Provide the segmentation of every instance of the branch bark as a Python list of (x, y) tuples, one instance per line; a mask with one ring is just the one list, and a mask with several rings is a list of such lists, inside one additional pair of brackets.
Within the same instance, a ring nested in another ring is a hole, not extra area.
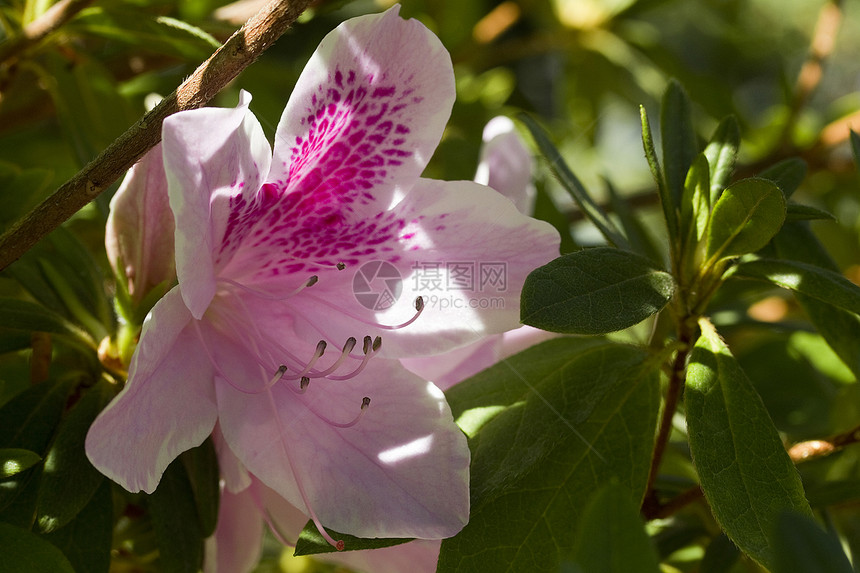
[(161, 139), (161, 126), (164, 119), (175, 112), (203, 107), (230, 81), (255, 60), (293, 23), (312, 0), (272, 0), (235, 33), (178, 88), (125, 132), (97, 157), (17, 223), (0, 238), (0, 270), (5, 268), (98, 195), (117, 179)]

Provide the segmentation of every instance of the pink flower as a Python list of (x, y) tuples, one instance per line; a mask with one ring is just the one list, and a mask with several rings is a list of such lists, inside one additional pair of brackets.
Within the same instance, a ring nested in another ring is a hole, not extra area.
[(174, 220), (168, 204), (167, 182), (159, 144), (144, 156), (128, 173), (110, 203), (110, 212), (106, 226), (105, 245), (108, 258), (115, 271), (122, 271), (128, 280), (126, 287), (134, 302), (139, 303), (156, 286), (166, 281), (173, 281), (175, 277), (174, 254)]
[[(318, 524), (360, 536), (443, 538), (457, 533), (468, 519), (468, 449), (439, 388), (406, 371), (396, 359), (442, 351), (517, 325), (520, 287), (529, 271), (557, 255), (558, 236), (550, 226), (521, 216), (509, 201), (475, 183), (432, 181), (418, 178), (441, 137), (455, 95), (451, 61), (438, 39), (417, 21), (402, 21), (396, 7), (384, 13), (349, 20), (325, 38), (301, 76), (280, 121), (273, 152), (243, 93), (236, 109), (205, 108), (173, 115), (163, 123), (163, 155), (170, 202), (176, 223), (176, 267), (179, 284), (157, 303), (145, 325), (124, 389), (91, 426), (85, 447), (94, 466), (131, 491), (154, 491), (166, 466), (181, 452), (201, 443), (216, 427), (243, 468)], [(488, 261), (505, 266), (504, 284), (493, 293), (500, 302), (490, 311), (452, 304), (487, 295), (479, 284), (451, 293), (450, 305), (413, 303), (423, 294), (421, 281), (413, 280), (425, 262)], [(390, 296), (381, 304), (367, 304), (374, 288)]]

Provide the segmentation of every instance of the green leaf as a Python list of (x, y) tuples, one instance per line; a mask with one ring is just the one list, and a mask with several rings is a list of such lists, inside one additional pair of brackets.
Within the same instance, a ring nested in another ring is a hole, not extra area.
[(115, 394), (116, 390), (106, 381), (100, 381), (79, 400), (59, 426), (56, 438), (46, 456), (37, 505), (37, 523), (40, 531), (47, 533), (62, 527), (71, 520), (85, 507), (104, 480), (104, 476), (92, 466), (85, 453), (85, 439), (91, 423)]
[(783, 193), (786, 199), (790, 198), (800, 185), (805, 178), (807, 171), (807, 164), (802, 160), (798, 158), (789, 158), (778, 163), (760, 173), (757, 177), (772, 181), (778, 186)]
[(676, 80), (670, 80), (661, 102), (661, 130), (663, 161), (668, 192), (672, 198), (672, 206), (680, 205), (687, 173), (695, 158), (699, 152), (697, 140), (692, 124), (690, 101), (685, 91)]
[(639, 506), (631, 500), (629, 491), (617, 484), (609, 484), (601, 489), (591, 500), (585, 508), (580, 523), (571, 561), (584, 572), (621, 573), (659, 573), (660, 569), (657, 555), (639, 516)]
[(61, 550), (78, 573), (108, 573), (110, 568), (113, 525), (113, 501), (110, 482), (105, 478), (98, 489), (74, 520), (56, 531), (42, 536)]
[(793, 573), (801, 571), (805, 573), (853, 573), (854, 569), (843, 551), (838, 539), (826, 533), (809, 517), (787, 512), (780, 515), (772, 540), (775, 554), (773, 573)]
[(704, 154), (710, 166), (710, 204), (715, 204), (724, 189), (728, 186), (733, 172), (741, 141), (740, 130), (736, 117), (730, 115), (723, 119), (715, 131), (705, 149)]
[(204, 537), (209, 537), (214, 533), (217, 523), (220, 494), (219, 482), (220, 476), (216, 452), (211, 438), (207, 438), (201, 445), (181, 454), (180, 458), (184, 464), (191, 483)]
[(850, 140), (852, 152), (856, 166), (860, 167), (860, 136), (852, 130), (850, 130)]
[[(856, 342), (860, 337), (860, 318), (857, 314), (849, 312), (815, 298), (796, 292), (795, 297), (819, 332), (838, 356), (853, 373), (856, 378), (860, 380), (860, 346)], [(806, 223), (793, 222), (786, 224), (773, 241), (778, 255), (784, 259), (790, 259), (824, 267), (833, 272), (838, 272), (838, 267), (810, 229)]]
[(616, 479), (636, 503), (644, 496), (659, 405), (658, 362), (639, 349), (596, 338), (576, 339), (561, 338), (547, 341), (510, 358), (449, 389), (447, 396), (456, 420), (468, 435), (471, 452), (471, 520), (458, 536), (443, 541), (438, 572), (557, 572), (562, 561), (571, 554), (582, 512), (595, 493), (610, 480)]
[[(72, 383), (68, 382), (59, 383), (49, 380), (30, 387), (9, 400), (0, 410), (0, 448), (22, 448), (44, 456), (49, 443), (54, 434), (67, 400)], [(0, 520), (28, 528), (32, 525), (35, 514), (36, 499), (42, 466), (38, 465), (3, 480), (0, 489)]]
[(702, 333), (693, 350), (688, 368), (685, 397), (689, 441), (693, 462), (699, 476), (702, 489), (718, 522), (728, 536), (740, 549), (765, 566), (770, 568), (774, 561), (774, 551), (768, 540), (782, 509), (812, 515), (799, 476), (787, 453), (766, 409), (751, 383), (712, 326), (706, 322), (701, 322)]
[(704, 153), (698, 155), (691, 165), (686, 177), (681, 204), (680, 235), (687, 249), (691, 249), (704, 237), (710, 216), (710, 191), (712, 187), (710, 183), (710, 169), (708, 161)]
[(97, 6), (83, 10), (73, 23), (73, 29), (82, 33), (110, 39), (152, 52), (157, 52), (194, 61), (201, 61), (222, 45), (209, 34), (197, 27), (173, 18), (161, 17), (154, 18), (147, 13), (125, 6)]
[(14, 298), (0, 297), (0, 324), (7, 328), (31, 332), (35, 331), (62, 334), (75, 334), (81, 332), (78, 328), (54, 312), (38, 304)]
[(565, 214), (561, 212), (543, 187), (539, 184), (536, 196), (533, 217), (549, 223), (558, 230), (561, 238), (560, 247), (561, 254), (577, 251), (581, 248), (572, 237), (570, 222)]
[(584, 334), (598, 334), (620, 330), (636, 324), (660, 310), (670, 299), (674, 290), (674, 284), (671, 275), (656, 268), (651, 261), (633, 253), (607, 247), (597, 247), (565, 255), (533, 271), (526, 279), (521, 295), (521, 319), (526, 324), (554, 332)]
[(680, 205), (673, 198), (667, 187), (661, 167), (657, 156), (650, 124), (644, 106), (640, 106), (640, 114), (643, 146), (649, 167), (656, 184), (658, 193), (666, 222), (670, 242), (678, 236), (679, 217), (678, 210)]
[(537, 144), (539, 150), (546, 160), (551, 170), (564, 188), (568, 191), (583, 213), (598, 229), (610, 244), (629, 250), (629, 245), (626, 239), (596, 202), (591, 197), (582, 184), (565, 162), (560, 153), (541, 126), (527, 114), (519, 114), (518, 118), (525, 124)]
[(4, 189), (0, 196), (0, 229), (4, 228), (22, 216), (32, 208), (51, 191), (52, 172), (47, 169), (22, 169), (11, 163), (0, 161), (0, 189)]
[(723, 573), (731, 570), (732, 566), (737, 562), (741, 554), (738, 549), (725, 534), (720, 534), (712, 540), (706, 549), (699, 566), (699, 573)]
[(796, 261), (776, 259), (755, 259), (738, 263), (732, 276), (739, 278), (753, 279), (765, 281), (783, 288), (797, 292), (833, 306), (860, 315), (860, 288), (840, 274), (817, 266)]
[(779, 189), (772, 181), (752, 178), (739, 181), (727, 188), (714, 206), (708, 231), (706, 258), (713, 261), (753, 252), (765, 246), (781, 227), (785, 218), (785, 201)]
[[(294, 554), (296, 556), (330, 553), (340, 553), (322, 537), (313, 521), (309, 520), (301, 532), (296, 543)], [(344, 551), (347, 552), (355, 550), (374, 549), (389, 547), (412, 541), (412, 538), (360, 538), (347, 534), (340, 533), (329, 529), (328, 533), (335, 539), (344, 541)]]
[[(633, 252), (640, 254), (656, 263), (662, 262), (665, 256), (660, 248), (648, 230), (648, 221), (644, 220), (640, 212), (635, 211), (627, 198), (621, 196), (610, 182), (606, 181), (607, 190), (609, 195), (612, 208), (621, 223), (622, 229), (630, 242)], [(562, 249), (562, 254), (569, 252)]]
[(832, 214), (826, 211), (810, 206), (791, 202), (787, 204), (786, 222), (802, 220), (829, 220), (836, 221), (836, 217)]
[(72, 566), (60, 550), (52, 544), (29, 531), (0, 522), (0, 545), (3, 549), (0, 567), (4, 572), (49, 573), (76, 573)]
[(159, 552), (159, 570), (168, 573), (196, 573), (202, 568), (204, 539), (192, 488), (187, 473), (181, 461), (177, 459), (169, 465), (162, 477), (156, 490), (148, 498), (151, 517)]
[(19, 448), (4, 448), (0, 450), (0, 479), (11, 477), (27, 469), (40, 462), (42, 459), (40, 455), (30, 450)]

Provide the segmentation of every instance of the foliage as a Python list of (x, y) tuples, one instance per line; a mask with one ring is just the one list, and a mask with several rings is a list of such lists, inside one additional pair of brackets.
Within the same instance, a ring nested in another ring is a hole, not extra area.
[[(561, 230), (563, 255), (532, 273), (522, 288), (522, 322), (563, 335), (527, 349), (453, 387), (445, 393), (472, 452), (471, 521), (460, 534), (442, 543), (438, 572), (559, 571), (860, 571), (860, 430), (860, 245), (859, 138), (848, 130), (860, 112), (860, 98), (849, 92), (857, 72), (857, 39), (834, 29), (850, 30), (858, 16), (837, 2), (717, 2), (706, 0), (439, 2), (404, 0), (402, 14), (425, 21), (450, 49), (457, 74), (458, 99), (445, 138), (424, 176), (446, 179), (472, 179), (484, 123), (497, 114), (516, 116), (542, 162), (535, 214)], [(108, 200), (114, 186), (0, 275), (0, 538), (4, 567), (30, 571), (198, 571), (218, 515), (218, 467), (210, 441), (171, 464), (154, 495), (129, 494), (95, 471), (82, 452), (87, 428), (125, 379), (131, 347), (152, 299), (133, 309), (122, 277), (112, 276), (103, 245)], [(95, 2), (47, 38), (0, 63), (0, 229), (5, 229), (86, 163), (142, 114), (154, 96), (167, 94), (236, 27), (222, 0)], [(215, 100), (233, 104), (240, 87), (254, 92), (253, 108), (270, 134), (304, 62), (325, 33), (345, 19), (386, 3), (319, 1), (286, 36)], [(10, 42), (51, 3), (17, 0), (0, 4), (0, 42)], [(331, 551), (309, 524), (296, 547), (298, 555)], [(344, 539), (350, 549), (396, 545), (405, 540)], [(275, 570), (281, 547), (270, 539), (261, 570)]]

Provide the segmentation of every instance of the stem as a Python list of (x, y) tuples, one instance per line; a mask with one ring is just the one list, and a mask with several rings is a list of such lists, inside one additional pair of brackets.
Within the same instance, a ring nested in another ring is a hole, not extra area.
[(272, 0), (236, 32), (177, 89), (126, 131), (96, 158), (29, 213), (0, 238), (0, 270), (5, 268), (103, 191), (126, 171), (161, 139), (161, 125), (165, 118), (179, 111), (199, 108), (205, 105), (230, 81), (255, 60), (296, 20), (311, 0)]
[(79, 12), (95, 0), (60, 0), (39, 17), (24, 28), (21, 34), (0, 45), (0, 64), (3, 64), (37, 43), (69, 21)]

